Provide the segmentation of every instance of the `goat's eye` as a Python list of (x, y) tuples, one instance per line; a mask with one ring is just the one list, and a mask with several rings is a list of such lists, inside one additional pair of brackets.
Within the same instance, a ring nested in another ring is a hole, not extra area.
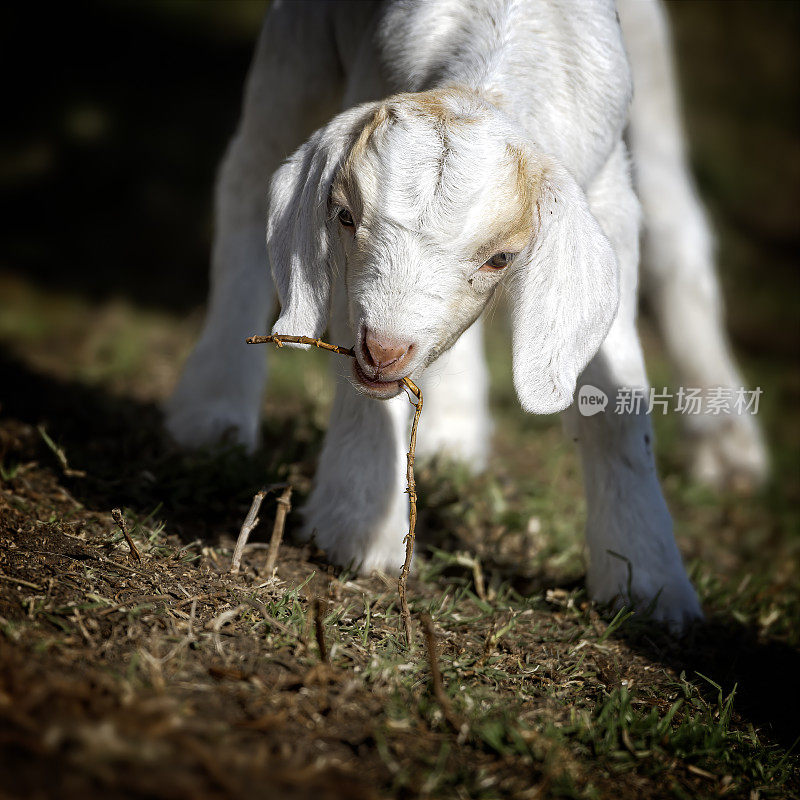
[(516, 254), (508, 252), (502, 252), (494, 255), (493, 257), (486, 261), (483, 267), (496, 270), (502, 269), (511, 264)]
[(355, 224), (351, 214), (347, 209), (343, 208), (338, 212), (338, 219), (341, 225), (345, 227), (355, 227)]

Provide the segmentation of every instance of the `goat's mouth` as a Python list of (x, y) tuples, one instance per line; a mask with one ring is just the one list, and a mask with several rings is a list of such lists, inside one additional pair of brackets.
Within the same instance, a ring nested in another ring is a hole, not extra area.
[(402, 390), (402, 379), (382, 380), (369, 378), (363, 371), (357, 359), (353, 359), (353, 374), (355, 381), (356, 388), (364, 394), (373, 398), (385, 400), (397, 396)]

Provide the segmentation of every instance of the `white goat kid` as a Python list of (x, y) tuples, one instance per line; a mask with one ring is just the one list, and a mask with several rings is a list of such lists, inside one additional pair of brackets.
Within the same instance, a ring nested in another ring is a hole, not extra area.
[[(329, 324), (333, 341), (356, 344), (356, 360), (336, 363), (337, 393), (313, 491), (305, 511), (305, 526), (334, 562), (395, 572), (401, 564), (408, 502), (402, 490), (410, 404), (399, 395), (401, 378), (423, 374), (426, 408), (420, 431), (420, 454), (446, 451), (480, 470), (487, 460), (490, 430), (479, 316), (500, 283), (508, 284), (513, 304), (513, 370), (518, 399), (528, 412), (550, 413), (568, 408), (584, 382), (604, 390), (612, 410), (620, 387), (646, 388), (647, 380), (636, 328), (639, 208), (630, 180), (623, 137), (631, 92), (630, 71), (613, 3), (579, 0), (399, 0), (383, 3), (274, 3), (265, 23), (248, 82), (242, 119), (219, 178), (210, 306), (204, 331), (168, 408), (168, 428), (180, 443), (211, 443), (229, 430), (248, 447), (255, 447), (265, 371), (263, 353), (242, 344), (246, 335), (265, 329), (273, 292), (265, 273), (264, 218), (268, 217), (267, 250), (282, 309), (274, 333), (320, 336)], [(586, 418), (569, 409), (566, 426), (580, 446), (588, 504), (589, 592), (598, 601), (654, 602), (654, 616), (678, 629), (702, 612), (682, 565), (655, 470), (647, 415), (603, 413)], [(725, 347), (709, 250), (692, 251), (697, 230), (710, 241), (679, 147), (646, 155), (670, 160), (668, 172), (682, 202), (673, 218), (656, 231), (659, 290), (665, 295), (693, 298), (680, 320), (664, 309), (668, 345), (701, 387), (739, 381)], [(743, 417), (704, 437), (706, 476), (717, 478), (730, 467), (758, 472), (765, 462), (756, 432)], [(659, 8), (650, 2), (628, 16), (628, 1), (620, 9), (635, 35), (653, 39), (660, 50), (653, 69), (666, 73), (658, 90), (673, 97), (667, 43)], [(263, 187), (283, 157), (328, 119), (273, 175), (267, 208)], [(648, 211), (661, 176), (642, 171)], [(685, 354), (694, 329), (710, 339), (688, 349), (709, 349), (705, 358)], [(664, 123), (681, 142), (674, 102)], [(648, 124), (632, 125), (634, 145), (648, 138)], [(744, 459), (722, 441), (728, 435), (744, 443)], [(689, 271), (705, 276), (699, 291)]]

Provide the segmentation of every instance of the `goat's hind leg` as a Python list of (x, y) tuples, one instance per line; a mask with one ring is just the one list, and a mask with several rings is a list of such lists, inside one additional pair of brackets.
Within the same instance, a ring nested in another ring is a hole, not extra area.
[(252, 450), (257, 444), (260, 402), (266, 377), (265, 350), (245, 345), (246, 336), (266, 330), (274, 294), (267, 261), (265, 237), (268, 180), (281, 161), (315, 129), (337, 110), (343, 89), (343, 76), (330, 29), (330, 12), (325, 2), (312, 9), (305, 4), (286, 3), (276, 7), (267, 15), (247, 81), (241, 119), (221, 166), (216, 187), (210, 299), (202, 334), (186, 364), (178, 385), (166, 407), (166, 427), (175, 440), (185, 446), (199, 446), (218, 442), (228, 437)]
[(417, 453), (421, 460), (441, 456), (465, 465), (470, 472), (477, 473), (486, 469), (489, 454), (492, 426), (488, 403), (489, 378), (484, 353), (482, 318), (479, 318), (458, 340), (452, 348), (427, 369), (420, 383), (423, 391), (425, 412), (420, 418)]
[(689, 273), (680, 266), (670, 273), (651, 273), (648, 277), (646, 293), (657, 314), (661, 332), (681, 386), (700, 389), (705, 402), (717, 391), (723, 400), (721, 413), (685, 413), (683, 420), (692, 448), (692, 473), (697, 480), (717, 488), (729, 487), (746, 491), (763, 482), (768, 470), (766, 450), (754, 416), (747, 410), (737, 411), (737, 399), (750, 399), (727, 344), (716, 278), (710, 261)]

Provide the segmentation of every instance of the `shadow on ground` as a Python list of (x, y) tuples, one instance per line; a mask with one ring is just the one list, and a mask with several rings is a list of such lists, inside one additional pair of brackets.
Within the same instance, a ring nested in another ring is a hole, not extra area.
[[(89, 507), (106, 511), (115, 506), (127, 507), (143, 518), (155, 511), (169, 523), (170, 530), (186, 540), (211, 537), (221, 530), (235, 534), (254, 493), (265, 483), (280, 480), (279, 466), (303, 461), (307, 456), (309, 432), (296, 430), (303, 424), (293, 419), (277, 420), (264, 428), (265, 446), (252, 457), (235, 447), (188, 455), (171, 445), (163, 432), (161, 411), (153, 404), (106, 393), (102, 389), (37, 373), (0, 349), (0, 384), (16, 388), (2, 403), (3, 418), (11, 417), (34, 426), (41, 424), (66, 455), (71, 465), (87, 474), (83, 477), (64, 478), (72, 496)], [(36, 455), (44, 463), (57, 466), (57, 458), (41, 440)]]

